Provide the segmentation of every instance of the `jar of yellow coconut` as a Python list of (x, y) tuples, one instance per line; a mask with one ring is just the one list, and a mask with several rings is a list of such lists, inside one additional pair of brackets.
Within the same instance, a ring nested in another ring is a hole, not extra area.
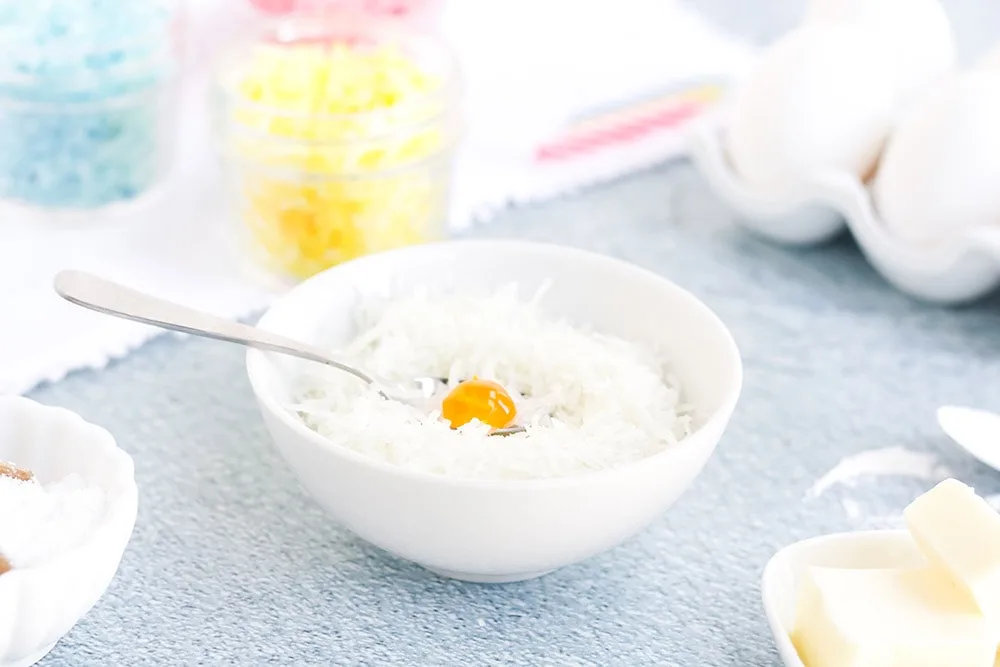
[(330, 14), (319, 16), (294, 16), (265, 25), (227, 50), (217, 65), (213, 120), (225, 169), (240, 246), (278, 275), (297, 281), (344, 261), (395, 247), (436, 240), (444, 236), (454, 152), (459, 126), (459, 77), (452, 53), (438, 38), (398, 23), (362, 15)]

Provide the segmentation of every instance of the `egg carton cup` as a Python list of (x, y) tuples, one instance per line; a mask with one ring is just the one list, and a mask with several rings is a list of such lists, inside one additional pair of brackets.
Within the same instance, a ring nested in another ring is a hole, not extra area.
[(53, 483), (75, 473), (87, 483), (102, 488), (106, 498), (104, 512), (87, 540), (34, 566), (12, 569), (0, 576), (0, 667), (26, 667), (42, 659), (102, 597), (115, 575), (135, 524), (138, 498), (132, 458), (117, 446), (111, 434), (66, 409), (45, 406), (21, 397), (0, 397), (0, 458), (32, 471), (42, 484)]
[(865, 184), (852, 174), (833, 172), (817, 173), (802, 180), (793, 192), (779, 198), (763, 195), (746, 186), (729, 162), (721, 122), (715, 117), (692, 128), (690, 156), (715, 193), (741, 214), (740, 223), (756, 234), (781, 244), (792, 246), (812, 246), (828, 241), (846, 229), (853, 235), (867, 259), (888, 281), (902, 291), (921, 300), (942, 304), (959, 304), (980, 298), (1000, 286), (1000, 227), (981, 227), (964, 230), (946, 242), (929, 245), (917, 245), (895, 238), (880, 220)]

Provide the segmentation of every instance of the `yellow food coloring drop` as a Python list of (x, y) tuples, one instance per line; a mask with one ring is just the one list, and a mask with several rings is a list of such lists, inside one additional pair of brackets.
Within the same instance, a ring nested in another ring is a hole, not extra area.
[(442, 401), (442, 417), (449, 422), (452, 428), (458, 428), (476, 419), (493, 428), (503, 428), (511, 424), (516, 417), (517, 412), (513, 398), (500, 384), (487, 380), (473, 379), (459, 383)]

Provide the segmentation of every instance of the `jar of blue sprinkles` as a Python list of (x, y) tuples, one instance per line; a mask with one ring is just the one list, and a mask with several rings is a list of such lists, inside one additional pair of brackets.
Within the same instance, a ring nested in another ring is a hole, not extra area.
[(176, 0), (0, 0), (0, 198), (8, 209), (20, 213), (40, 213), (46, 218), (68, 215), (92, 218), (95, 213), (128, 209), (160, 189), (168, 177), (173, 162), (178, 113), (177, 79), (180, 70), (179, 5)]

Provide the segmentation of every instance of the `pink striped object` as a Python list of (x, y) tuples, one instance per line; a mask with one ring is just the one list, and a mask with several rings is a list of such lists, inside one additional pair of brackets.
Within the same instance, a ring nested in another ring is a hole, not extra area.
[(572, 159), (636, 141), (653, 133), (676, 129), (710, 109), (721, 96), (723, 89), (718, 85), (697, 84), (650, 101), (646, 100), (587, 117), (571, 126), (558, 136), (538, 147), (534, 158), (539, 162), (552, 162)]

